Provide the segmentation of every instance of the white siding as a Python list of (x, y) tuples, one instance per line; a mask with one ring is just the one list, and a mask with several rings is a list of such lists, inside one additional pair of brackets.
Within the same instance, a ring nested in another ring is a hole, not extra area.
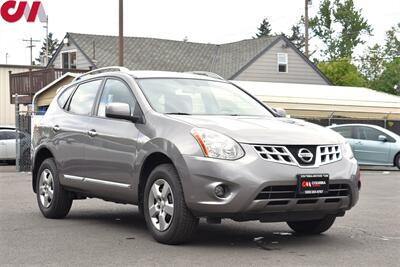
[(10, 100), (9, 77), (9, 71), (12, 71), (12, 73), (16, 73), (28, 71), (28, 68), (18, 68), (14, 66), (7, 67), (9, 66), (2, 65), (0, 68), (0, 125), (15, 125), (15, 109), (14, 104), (10, 104)]
[[(241, 73), (234, 80), (250, 81), (277, 82), (310, 84), (322, 84), (324, 85), (329, 84), (291, 47), (286, 47), (285, 42), (281, 40), (257, 59)], [(278, 72), (277, 61), (277, 53), (288, 53), (288, 73), (282, 73)]]
[(61, 50), (55, 59), (54, 63), (54, 67), (57, 68), (62, 68), (62, 64), (61, 60), (62, 56), (62, 53), (68, 51), (76, 51), (77, 69), (90, 69), (88, 68), (92, 65), (90, 63), (80, 50), (73, 44), (71, 42), (71, 44), (67, 46), (68, 45), (62, 44)]

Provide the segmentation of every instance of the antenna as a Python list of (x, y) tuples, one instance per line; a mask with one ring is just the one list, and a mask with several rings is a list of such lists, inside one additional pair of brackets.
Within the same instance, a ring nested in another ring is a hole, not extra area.
[(28, 65), (33, 65), (32, 51), (33, 47), (37, 47), (32, 43), (36, 42), (40, 42), (40, 40), (33, 40), (32, 37), (30, 39), (26, 39), (22, 40), (25, 42), (29, 42), (29, 45), (26, 47), (30, 49), (30, 64)]

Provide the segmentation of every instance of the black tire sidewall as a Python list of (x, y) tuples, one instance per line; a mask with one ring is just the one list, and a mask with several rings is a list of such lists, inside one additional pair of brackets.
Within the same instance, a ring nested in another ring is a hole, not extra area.
[[(187, 207), (182, 206), (183, 199), (183, 195), (182, 188), (179, 179), (175, 169), (175, 174), (171, 173), (171, 165), (167, 164), (163, 164), (155, 168), (151, 173), (147, 181), (145, 188), (143, 203), (143, 210), (148, 229), (157, 241), (166, 242), (172, 238), (178, 230), (179, 224), (179, 216), (182, 216), (182, 209)], [(172, 191), (174, 204), (174, 212), (171, 224), (168, 229), (162, 232), (158, 230), (154, 227), (149, 214), (148, 203), (148, 199), (151, 187), (156, 180), (161, 179), (166, 181), (170, 186)]]
[(399, 170), (400, 168), (400, 152), (396, 155), (395, 160), (395, 165)]
[[(59, 181), (59, 177), (56, 165), (53, 159), (49, 158), (51, 159), (46, 159), (41, 165), (38, 172), (37, 176), (36, 181), (37, 200), (39, 208), (45, 217), (52, 217), (56, 212), (56, 210), (57, 202), (60, 201), (60, 194), (61, 186)], [(51, 202), (49, 207), (47, 208), (43, 206), (40, 200), (39, 186), (40, 180), (40, 176), (45, 169), (51, 170), (50, 171), (53, 177), (53, 198)]]

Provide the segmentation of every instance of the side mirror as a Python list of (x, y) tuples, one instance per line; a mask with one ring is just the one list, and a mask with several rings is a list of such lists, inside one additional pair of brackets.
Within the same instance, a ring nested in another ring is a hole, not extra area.
[(123, 119), (131, 121), (134, 123), (141, 121), (141, 117), (131, 115), (131, 111), (130, 107), (127, 103), (123, 103), (115, 102), (114, 103), (110, 103), (106, 105), (105, 112), (106, 117), (111, 118), (119, 119)]
[(287, 117), (287, 115), (286, 111), (282, 108), (273, 108), (273, 109), (275, 113), (278, 117), (283, 117), (283, 118)]
[(387, 137), (384, 135), (379, 135), (378, 138), (378, 140), (383, 142), (387, 142)]

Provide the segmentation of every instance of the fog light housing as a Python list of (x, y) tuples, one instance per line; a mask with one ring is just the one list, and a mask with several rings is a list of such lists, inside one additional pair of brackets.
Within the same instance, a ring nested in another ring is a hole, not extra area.
[(226, 190), (224, 186), (222, 185), (217, 185), (214, 190), (215, 195), (220, 198), (224, 198), (226, 194)]

